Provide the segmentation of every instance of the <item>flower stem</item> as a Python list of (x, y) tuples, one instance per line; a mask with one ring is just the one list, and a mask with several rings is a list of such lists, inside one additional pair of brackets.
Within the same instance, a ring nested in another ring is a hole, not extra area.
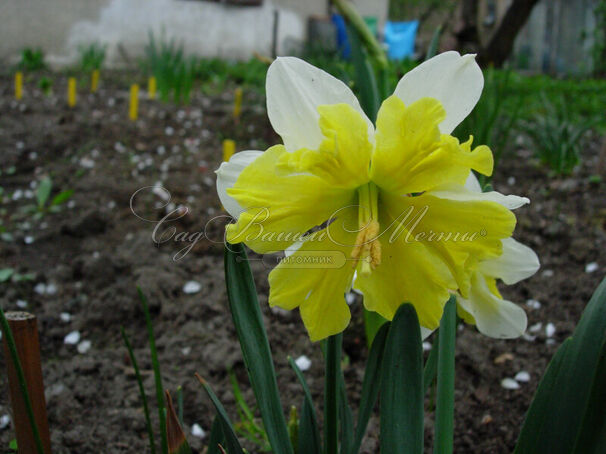
[(340, 371), (341, 343), (342, 339), (341, 335), (334, 335), (325, 340), (325, 384), (324, 407), (324, 454), (338, 454), (338, 375)]

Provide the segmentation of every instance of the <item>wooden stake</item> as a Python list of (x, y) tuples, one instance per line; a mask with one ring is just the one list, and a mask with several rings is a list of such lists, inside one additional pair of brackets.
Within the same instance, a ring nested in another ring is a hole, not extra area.
[(94, 69), (91, 75), (91, 93), (95, 93), (97, 91), (100, 73), (98, 69)]
[(156, 77), (152, 76), (148, 78), (148, 95), (149, 99), (155, 99), (156, 95), (157, 85)]
[(225, 162), (229, 161), (235, 152), (235, 143), (233, 140), (229, 139), (225, 139), (223, 142), (223, 161)]
[(76, 80), (73, 76), (68, 79), (68, 106), (73, 108), (76, 104)]
[(16, 100), (20, 100), (22, 99), (23, 89), (22, 91), (23, 85), (23, 75), (21, 71), (15, 73), (15, 98)]
[[(22, 367), (36, 422), (45, 454), (51, 454), (50, 434), (48, 423), (41, 366), (40, 351), (36, 317), (26, 312), (7, 312), (6, 318), (16, 344), (17, 353)], [(3, 338), (6, 365), (9, 384), (10, 400), (13, 412), (13, 418), (19, 452), (26, 453), (37, 453), (37, 449), (26, 407), (20, 387), (17, 371), (11, 357), (7, 341), (7, 336), (5, 332)]]
[(138, 98), (139, 86), (136, 84), (132, 84), (130, 88), (130, 95), (129, 116), (130, 120), (135, 121), (138, 117)]

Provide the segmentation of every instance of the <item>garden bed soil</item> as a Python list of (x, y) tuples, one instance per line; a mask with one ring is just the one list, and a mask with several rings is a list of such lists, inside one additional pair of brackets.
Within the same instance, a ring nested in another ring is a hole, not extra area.
[[(145, 422), (134, 373), (119, 332), (122, 325), (134, 344), (148, 394), (153, 403), (154, 389), (143, 317), (135, 287), (140, 286), (150, 301), (164, 383), (168, 391), (183, 387), (185, 424), (194, 452), (202, 452), (205, 440), (190, 435), (194, 422), (208, 432), (214, 411), (193, 375), (198, 371), (213, 387), (235, 421), (238, 417), (227, 370), (233, 369), (250, 406), (254, 403), (226, 300), (223, 270), (222, 232), (225, 222), (215, 188), (213, 171), (222, 161), (221, 143), (224, 138), (235, 138), (238, 149), (263, 149), (279, 141), (267, 122), (263, 95), (246, 90), (243, 115), (238, 125), (231, 119), (232, 88), (212, 94), (195, 93), (189, 105), (179, 107), (142, 97), (138, 122), (128, 121), (128, 73), (103, 74), (100, 92), (88, 95), (81, 85), (77, 107), (69, 109), (64, 99), (66, 76), (53, 74), (55, 92), (48, 97), (35, 88), (36, 77), (27, 78), (24, 100), (14, 101), (10, 76), (0, 77), (0, 123), (1, 183), (5, 196), (1, 214), (2, 224), (13, 240), (0, 242), (0, 268), (12, 267), (22, 274), (33, 273), (33, 280), (0, 283), (0, 303), (4, 310), (17, 310), (19, 299), (38, 317), (52, 443), (55, 453), (140, 453), (148, 450)], [(505, 297), (522, 304), (536, 330), (517, 340), (492, 340), (467, 325), (458, 332), (456, 355), (455, 453), (511, 453), (532, 396), (551, 356), (574, 328), (585, 305), (604, 274), (606, 263), (599, 252), (606, 249), (606, 212), (604, 182), (590, 182), (590, 175), (605, 175), (606, 150), (596, 136), (584, 150), (581, 166), (570, 177), (554, 177), (534, 160), (526, 147), (512, 147), (494, 173), (495, 190), (527, 196), (533, 203), (519, 210), (515, 237), (533, 248), (541, 258), (542, 269), (533, 277), (517, 285), (501, 288)], [(302, 393), (286, 357), (307, 355), (313, 364), (305, 374), (317, 403), (322, 398), (323, 366), (319, 344), (310, 344), (297, 312), (273, 311), (267, 307), (269, 269), (259, 259), (251, 262), (274, 358), (285, 411), (301, 403)], [(360, 297), (352, 306), (353, 322), (344, 335), (345, 373), (351, 403), (357, 408), (366, 354)], [(34, 202), (32, 183), (50, 174), (55, 192), (73, 188), (74, 196), (60, 211), (36, 219), (22, 210)], [(179, 219), (160, 221), (171, 206), (160, 208), (163, 192), (149, 188), (159, 182), (170, 192), (172, 204), (185, 206), (189, 212)], [(372, 417), (363, 453), (378, 453), (378, 418)], [(527, 370), (531, 380), (514, 390), (502, 388), (501, 380)], [(79, 354), (76, 345), (65, 345), (64, 337), (75, 330), (92, 345), (88, 351)], [(9, 414), (6, 374), (0, 374), (0, 414)], [(15, 432), (10, 426), (0, 430), (0, 451), (5, 451)], [(426, 439), (430, 447), (434, 415), (426, 413)], [(206, 232), (206, 238), (176, 238), (175, 232)], [(183, 292), (188, 280), (201, 284), (198, 293)], [(545, 334), (548, 322), (556, 327), (553, 336)], [(587, 273), (586, 266), (597, 262), (597, 270)]]

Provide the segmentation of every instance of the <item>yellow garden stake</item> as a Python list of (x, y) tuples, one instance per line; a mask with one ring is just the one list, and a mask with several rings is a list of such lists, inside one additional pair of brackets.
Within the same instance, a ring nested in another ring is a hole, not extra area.
[(96, 69), (92, 71), (91, 80), (91, 93), (95, 93), (96, 92), (98, 88), (99, 78), (99, 71), (100, 70)]
[(129, 116), (130, 120), (135, 121), (138, 117), (138, 96), (139, 88), (138, 84), (132, 84), (130, 88), (130, 95)]
[(23, 91), (23, 76), (22, 72), (16, 72), (15, 77), (15, 98), (16, 100), (20, 100), (22, 99)]
[(229, 161), (235, 152), (235, 141), (230, 139), (225, 139), (223, 142), (223, 161), (225, 162)]
[(235, 121), (238, 122), (241, 114), (242, 102), (242, 98), (243, 92), (241, 87), (237, 87), (235, 91), (234, 103), (233, 112), (233, 116)]
[(68, 106), (73, 108), (76, 104), (76, 80), (73, 76), (68, 79)]
[(149, 99), (155, 99), (156, 96), (157, 84), (156, 78), (154, 76), (150, 76), (148, 80), (148, 95)]

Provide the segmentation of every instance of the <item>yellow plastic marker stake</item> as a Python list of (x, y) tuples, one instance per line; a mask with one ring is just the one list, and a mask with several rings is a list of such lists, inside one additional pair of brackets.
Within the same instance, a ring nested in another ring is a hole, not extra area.
[(92, 71), (91, 80), (91, 93), (95, 93), (96, 92), (98, 88), (99, 78), (99, 71), (100, 70), (96, 69)]
[(135, 121), (138, 117), (138, 96), (139, 88), (138, 84), (133, 84), (130, 88), (130, 97), (129, 116), (130, 120)]
[(225, 139), (223, 142), (223, 161), (225, 162), (229, 161), (235, 152), (235, 141), (234, 141), (230, 139)]
[(73, 76), (68, 79), (68, 106), (73, 108), (76, 104), (76, 80)]
[(243, 92), (241, 87), (238, 87), (235, 91), (234, 103), (233, 112), (233, 116), (237, 123), (237, 120), (238, 122), (241, 114), (242, 104), (242, 96)]
[(16, 72), (15, 77), (15, 98), (16, 100), (20, 100), (22, 99), (23, 91), (23, 76), (22, 72)]
[(155, 99), (156, 95), (157, 85), (156, 77), (152, 76), (148, 78), (148, 95), (149, 99)]

